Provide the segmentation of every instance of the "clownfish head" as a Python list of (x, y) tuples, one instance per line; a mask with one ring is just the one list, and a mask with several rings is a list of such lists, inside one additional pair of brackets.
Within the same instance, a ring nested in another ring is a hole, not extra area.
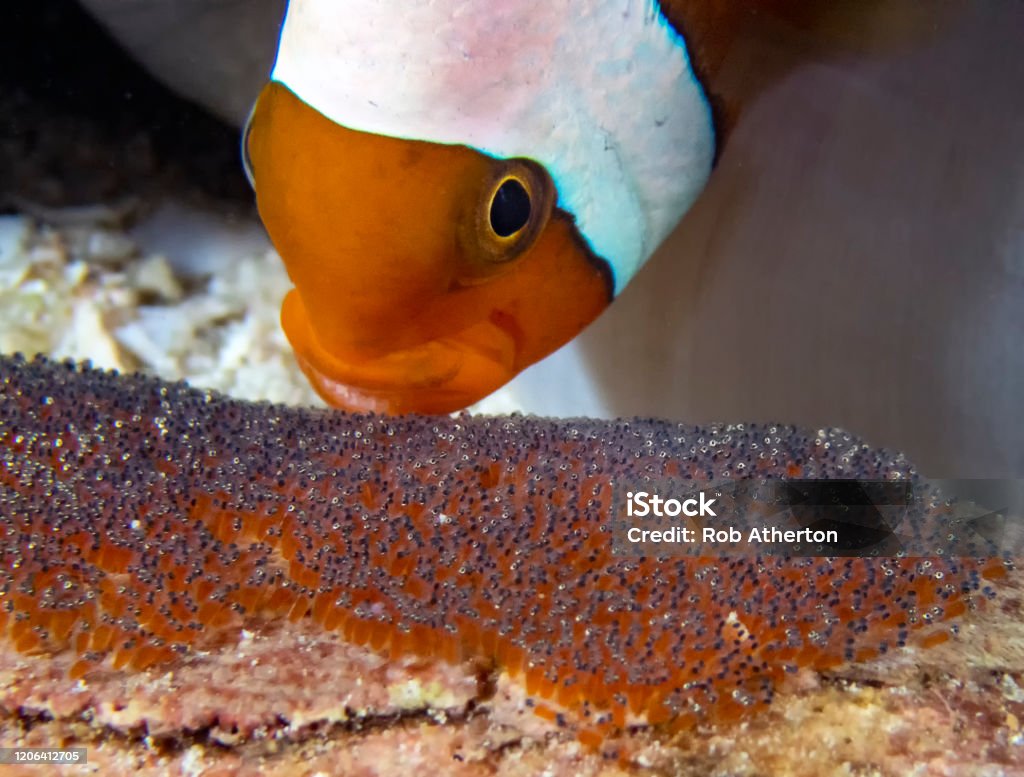
[(246, 127), (245, 152), (261, 216), (295, 286), (283, 303), (282, 323), (300, 364), (319, 393), (332, 405), (358, 411), (439, 413), (465, 408), (567, 342), (598, 316), (661, 242), (704, 187), (714, 156), (714, 133), (708, 103), (690, 65), (685, 44), (652, 2), (423, 0), (397, 5), (373, 0), (290, 0), (274, 69)]

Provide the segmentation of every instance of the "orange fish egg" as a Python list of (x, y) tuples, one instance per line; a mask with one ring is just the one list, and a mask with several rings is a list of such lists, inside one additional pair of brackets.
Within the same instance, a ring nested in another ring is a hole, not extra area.
[(252, 616), (306, 618), (383, 654), (483, 661), (522, 683), (540, 715), (573, 730), (582, 742), (595, 746), (630, 725), (651, 723), (673, 731), (697, 721), (732, 719), (766, 707), (786, 673), (869, 658), (914, 642), (928, 645), (944, 639), (946, 622), (995, 592), (987, 581), (1006, 574), (999, 559), (626, 557), (613, 555), (607, 522), (614, 480), (649, 477), (722, 478), (744, 471), (766, 476), (908, 478), (914, 473), (903, 457), (868, 447), (843, 431), (752, 425), (698, 427), (652, 420), (613, 421), (352, 415), (236, 401), (149, 378), (1, 357), (0, 370), (0, 634), (18, 650), (35, 653), (73, 649), (82, 658), (71, 671), (82, 678), (104, 662), (127, 673), (165, 664), (207, 642), (234, 636)]

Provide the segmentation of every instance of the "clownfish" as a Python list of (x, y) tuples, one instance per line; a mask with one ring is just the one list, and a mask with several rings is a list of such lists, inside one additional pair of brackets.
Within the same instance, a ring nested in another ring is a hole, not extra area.
[(506, 0), (417, 0), (398, 6), (378, 0), (291, 0), (284, 18), (274, 68), (247, 121), (242, 148), (261, 217), (294, 285), (282, 305), (282, 325), (304, 372), (328, 404), (355, 411), (442, 413), (465, 408), (575, 337), (617, 296), (695, 201), (710, 176), (717, 145), (714, 98), (705, 81), (718, 65), (732, 13), (729, 2), (625, 0)]

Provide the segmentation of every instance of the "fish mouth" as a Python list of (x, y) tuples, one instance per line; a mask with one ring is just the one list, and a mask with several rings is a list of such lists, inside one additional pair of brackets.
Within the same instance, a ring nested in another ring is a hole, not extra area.
[(297, 295), (289, 294), (282, 309), (282, 325), (295, 353), (299, 365), (318, 394), (330, 405), (350, 412), (393, 414), (445, 414), (463, 409), (486, 396), (517, 375), (516, 359), (518, 335), (514, 323), (504, 316), (496, 315), (449, 336), (366, 358), (335, 354), (320, 344)]

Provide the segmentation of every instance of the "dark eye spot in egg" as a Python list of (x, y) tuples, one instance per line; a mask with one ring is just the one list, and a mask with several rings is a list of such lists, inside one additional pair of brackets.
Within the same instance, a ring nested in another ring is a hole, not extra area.
[(490, 224), (495, 233), (501, 237), (509, 237), (525, 227), (529, 220), (531, 213), (531, 207), (530, 196), (522, 184), (514, 178), (509, 178), (502, 183), (497, 190), (491, 203), (490, 216)]

